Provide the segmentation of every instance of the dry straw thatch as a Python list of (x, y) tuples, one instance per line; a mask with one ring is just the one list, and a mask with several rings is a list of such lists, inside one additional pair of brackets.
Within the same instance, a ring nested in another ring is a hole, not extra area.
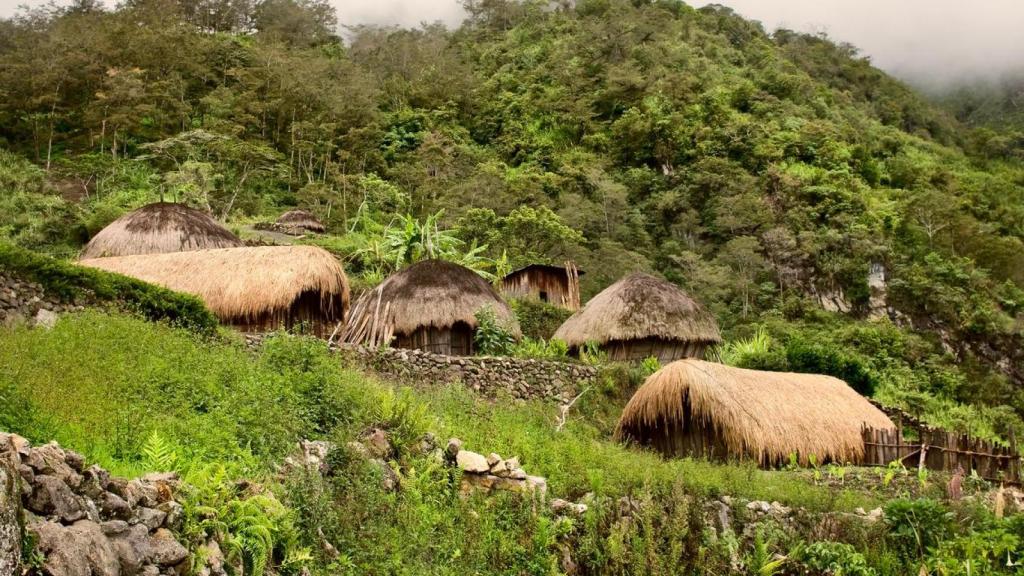
[(226, 323), (255, 328), (275, 328), (282, 323), (289, 325), (294, 319), (334, 323), (342, 320), (349, 304), (349, 283), (341, 265), (328, 251), (313, 246), (261, 246), (160, 254), (102, 258), (82, 260), (79, 264), (122, 274), (200, 297), (211, 311)]
[(321, 221), (312, 213), (308, 211), (299, 209), (295, 209), (284, 213), (276, 220), (276, 224), (282, 228), (290, 230), (301, 231), (310, 231), (320, 233), (325, 232), (325, 227)]
[(468, 268), (446, 261), (431, 259), (413, 264), (391, 276), (375, 288), (364, 293), (355, 303), (343, 340), (347, 342), (378, 346), (390, 343), (393, 336), (407, 335), (424, 328), (448, 329), (460, 323), (474, 330), (477, 326), (476, 313), (484, 307), (490, 307), (498, 319), (506, 323), (518, 338), (520, 331), (512, 311), (488, 282)]
[(178, 252), (243, 246), (243, 242), (206, 213), (181, 204), (160, 202), (144, 206), (120, 217), (96, 234), (85, 247), (80, 255), (82, 259), (116, 256)]
[(713, 316), (677, 286), (666, 281), (644, 273), (634, 273), (616, 282), (595, 296), (558, 328), (554, 336), (572, 347), (578, 347), (588, 342), (603, 344), (612, 341), (625, 341), (651, 338), (708, 344), (716, 344), (721, 342), (718, 326)]
[(667, 455), (680, 456), (688, 455), (720, 458), (745, 457), (754, 459), (763, 465), (782, 462), (795, 453), (805, 464), (812, 454), (818, 461), (859, 462), (864, 456), (862, 426), (894, 430), (894, 423), (883, 413), (841, 380), (830, 376), (748, 370), (688, 358), (671, 363), (649, 377), (626, 405), (617, 427), (616, 437), (652, 446)]

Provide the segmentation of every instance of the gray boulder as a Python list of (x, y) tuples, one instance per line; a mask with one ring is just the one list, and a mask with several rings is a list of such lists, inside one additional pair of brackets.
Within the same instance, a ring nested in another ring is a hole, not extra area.
[(99, 525), (87, 520), (81, 520), (68, 527), (52, 522), (33, 523), (29, 528), (37, 537), (37, 549), (45, 555), (43, 571), (50, 576), (121, 576), (121, 566), (114, 548), (103, 533)]
[(20, 512), (21, 491), (19, 487), (20, 477), (9, 460), (0, 454), (0, 575), (15, 575), (21, 573), (21, 553), (20, 546), (22, 539), (21, 531), (19, 522)]
[(52, 476), (42, 474), (35, 476), (35, 486), (32, 493), (27, 499), (26, 507), (33, 512), (40, 515), (57, 518), (66, 523), (74, 522), (85, 517), (87, 513), (81, 502), (68, 486), (59, 478)]

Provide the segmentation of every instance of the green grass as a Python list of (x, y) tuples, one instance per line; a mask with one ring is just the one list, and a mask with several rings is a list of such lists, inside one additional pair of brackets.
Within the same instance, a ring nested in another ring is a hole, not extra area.
[(762, 471), (751, 465), (725, 465), (696, 460), (664, 460), (652, 453), (627, 448), (608, 440), (620, 400), (593, 390), (582, 398), (564, 431), (555, 432), (556, 405), (483, 400), (460, 386), (425, 387), (396, 396), (389, 385), (344, 367), (317, 342), (288, 337), (271, 339), (257, 355), (234, 342), (200, 340), (190, 332), (125, 316), (88, 312), (63, 318), (53, 331), (16, 329), (0, 336), (0, 382), (31, 406), (23, 416), (0, 422), (40, 443), (55, 439), (114, 469), (130, 471), (140, 463), (140, 446), (155, 430), (170, 441), (186, 463), (254, 459), (269, 467), (302, 437), (351, 435), (368, 426), (384, 423), (396, 430), (409, 416), (393, 406), (406, 402), (419, 414), (401, 441), (412, 443), (429, 428), (442, 440), (457, 435), (471, 450), (519, 456), (529, 473), (547, 477), (555, 495), (576, 498), (586, 493), (623, 494), (645, 489), (668, 490), (678, 481), (706, 495), (723, 494), (770, 500), (822, 510), (875, 506), (872, 496), (810, 486), (785, 472)]
[[(623, 399), (617, 390), (591, 391), (577, 404), (565, 429), (555, 431), (555, 405), (484, 400), (456, 384), (400, 389), (345, 366), (317, 340), (285, 336), (269, 338), (259, 351), (248, 351), (237, 338), (203, 338), (188, 330), (129, 316), (91, 311), (62, 317), (54, 329), (0, 328), (0, 428), (24, 434), (36, 443), (54, 439), (123, 476), (168, 466), (186, 474), (186, 524), (178, 537), (197, 547), (222, 525), (237, 527), (224, 536), (245, 553), (237, 558), (249, 568), (266, 564), (285, 576), (309, 569), (312, 574), (557, 574), (563, 547), (568, 546), (584, 574), (729, 574), (735, 553), (744, 557), (751, 543), (733, 533), (716, 536), (706, 524), (705, 501), (718, 495), (767, 500), (818, 512), (872, 508), (892, 498), (893, 493), (853, 479), (866, 470), (845, 474), (849, 487), (828, 486), (810, 471), (763, 471), (750, 464), (724, 464), (695, 460), (671, 460), (611, 442), (610, 433)], [(548, 478), (551, 498), (588, 499), (591, 508), (581, 519), (560, 519), (516, 495), (459, 497), (459, 474), (416, 448), (426, 431), (433, 431), (441, 442), (457, 435), (467, 449), (519, 457), (527, 472)], [(828, 534), (854, 544), (874, 566), (891, 566), (879, 574), (901, 574), (885, 541), (885, 525), (868, 526), (833, 515)], [(394, 493), (381, 486), (381, 469), (343, 447), (373, 425), (387, 430), (399, 453), (389, 464), (399, 473), (401, 489)], [(301, 438), (328, 438), (342, 447), (331, 454), (332, 474), (279, 473), (277, 466)], [(772, 527), (759, 551), (785, 553), (814, 534), (813, 524), (783, 530)], [(246, 549), (246, 525), (271, 531), (272, 539)], [(621, 518), (618, 499), (629, 495), (640, 507), (627, 522)], [(238, 493), (236, 481), (242, 477), (265, 487), (256, 497)], [(334, 560), (321, 553), (321, 537), (331, 542), (342, 554)], [(741, 504), (735, 512), (738, 532), (750, 517)]]

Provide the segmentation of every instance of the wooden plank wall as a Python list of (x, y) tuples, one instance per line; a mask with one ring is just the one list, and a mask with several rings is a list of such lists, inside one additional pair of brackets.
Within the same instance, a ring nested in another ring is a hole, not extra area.
[(927, 468), (931, 470), (953, 472), (960, 466), (969, 475), (973, 469), (981, 477), (989, 481), (1021, 484), (1021, 459), (1012, 434), (1010, 447), (996, 445), (988, 441), (940, 429), (918, 428), (919, 440), (912, 442), (904, 440), (901, 427), (894, 430), (877, 429), (866, 427), (862, 431), (865, 447), (864, 466), (887, 466), (894, 461), (901, 461), (907, 467)]

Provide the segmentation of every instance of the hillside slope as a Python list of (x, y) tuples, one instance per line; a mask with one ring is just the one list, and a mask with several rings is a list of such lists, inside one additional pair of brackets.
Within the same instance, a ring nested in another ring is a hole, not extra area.
[[(958, 122), (842, 45), (786, 31), (770, 35), (722, 7), (696, 10), (676, 1), (587, 0), (563, 10), (504, 0), (471, 4), (469, 21), (453, 32), (432, 25), (418, 30), (358, 29), (347, 46), (332, 35), (333, 15), (324, 3), (267, 1), (257, 11), (193, 13), (185, 2), (133, 2), (109, 12), (88, 3), (64, 10), (46, 8), (0, 24), (0, 135), (10, 152), (0, 155), (1, 235), (33, 249), (71, 256), (86, 238), (127, 209), (162, 197), (190, 202), (238, 225), (273, 216), (298, 203), (316, 211), (333, 234), (317, 241), (346, 258), (348, 271), (368, 285), (422, 252), (422, 230), (450, 228), (451, 255), (497, 270), (539, 259), (574, 258), (584, 270), (584, 297), (635, 268), (657, 271), (691, 291), (715, 312), (728, 337), (742, 337), (765, 325), (776, 343), (752, 365), (862, 376), (885, 399), (953, 421), (946, 424), (1005, 433), (1024, 411), (1024, 167), (1018, 158), (984, 154)], [(958, 414), (947, 409), (958, 402), (976, 406)]]

